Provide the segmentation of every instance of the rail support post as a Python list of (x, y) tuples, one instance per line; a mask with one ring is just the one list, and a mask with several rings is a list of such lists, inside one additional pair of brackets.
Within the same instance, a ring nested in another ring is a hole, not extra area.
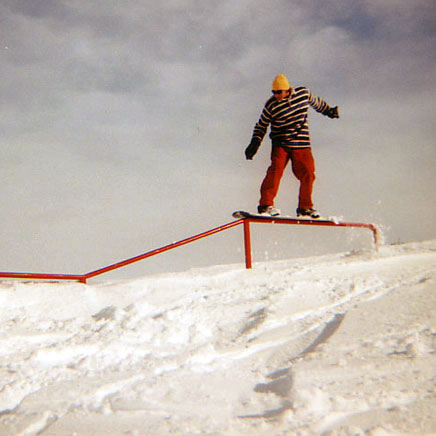
[(248, 219), (244, 219), (243, 224), (244, 235), (244, 239), (245, 257), (246, 269), (251, 269), (252, 267), (251, 245), (250, 230), (250, 220)]
[(373, 233), (373, 237), (376, 251), (378, 251), (380, 247), (380, 237), (379, 232), (376, 226), (375, 226), (371, 224), (369, 226), (370, 229)]

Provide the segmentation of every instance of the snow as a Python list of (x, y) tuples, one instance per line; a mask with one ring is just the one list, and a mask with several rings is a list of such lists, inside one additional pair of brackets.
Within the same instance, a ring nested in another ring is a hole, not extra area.
[(43, 435), (179, 435), (274, 436), (278, 435), (375, 436), (436, 435), (436, 244), (435, 240), (400, 245), (384, 246), (378, 252), (363, 251), (259, 263), (248, 271), (241, 265), (217, 266), (120, 282), (94, 284), (3, 281), (0, 285), (0, 435), (22, 436)]

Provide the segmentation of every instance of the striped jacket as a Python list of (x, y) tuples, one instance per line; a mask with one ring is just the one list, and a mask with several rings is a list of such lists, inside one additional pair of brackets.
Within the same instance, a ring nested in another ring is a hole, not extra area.
[(253, 132), (252, 139), (256, 138), (262, 141), (267, 131), (269, 125), (271, 125), (270, 137), (273, 143), (288, 148), (310, 148), (310, 136), (307, 116), (310, 104), (316, 111), (325, 115), (330, 108), (328, 104), (319, 97), (313, 95), (309, 89), (305, 87), (298, 87), (293, 89), (290, 97), (286, 98), (279, 102), (273, 96), (266, 102), (259, 120), (256, 124)]

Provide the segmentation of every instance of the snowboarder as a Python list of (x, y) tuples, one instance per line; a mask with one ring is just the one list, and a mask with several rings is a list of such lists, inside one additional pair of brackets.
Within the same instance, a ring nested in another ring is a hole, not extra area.
[(331, 107), (319, 97), (315, 96), (307, 87), (300, 87), (292, 88), (286, 76), (281, 73), (274, 78), (272, 85), (272, 95), (265, 104), (259, 120), (255, 125), (251, 141), (245, 151), (246, 159), (251, 160), (257, 152), (270, 124), (270, 136), (272, 143), (271, 162), (260, 188), (261, 195), (258, 208), (258, 213), (274, 216), (280, 215), (280, 211), (274, 207), (274, 200), (278, 191), (283, 172), (290, 159), (293, 173), (300, 182), (299, 197), (297, 212), (297, 217), (320, 218), (319, 213), (314, 209), (312, 201), (312, 189), (315, 178), (315, 167), (311, 148), (308, 121), (308, 109), (311, 105), (316, 111), (331, 118), (339, 118), (338, 107)]

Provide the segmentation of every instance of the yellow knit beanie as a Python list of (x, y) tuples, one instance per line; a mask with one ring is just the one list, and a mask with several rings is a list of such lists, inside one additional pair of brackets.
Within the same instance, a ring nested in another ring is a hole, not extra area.
[(272, 89), (273, 91), (286, 90), (290, 89), (290, 85), (288, 80), (286, 76), (282, 74), (278, 74), (274, 79), (272, 85)]

